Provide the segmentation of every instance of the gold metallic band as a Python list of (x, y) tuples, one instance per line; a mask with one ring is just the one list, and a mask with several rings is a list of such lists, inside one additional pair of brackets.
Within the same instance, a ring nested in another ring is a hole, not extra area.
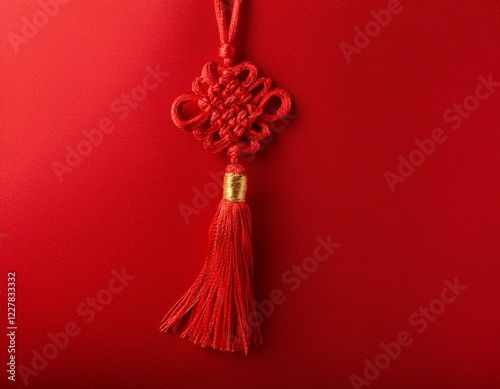
[(245, 196), (247, 185), (247, 179), (245, 174), (241, 174), (225, 173), (223, 187), (223, 198), (230, 201), (235, 202), (241, 202), (245, 201)]

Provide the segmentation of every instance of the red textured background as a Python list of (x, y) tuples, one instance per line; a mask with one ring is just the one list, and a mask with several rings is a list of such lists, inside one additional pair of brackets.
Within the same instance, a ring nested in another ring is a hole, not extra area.
[[(207, 229), (219, 201), (215, 198), (186, 224), (178, 208), (180, 203), (192, 204), (195, 187), (202, 190), (211, 180), (209, 173), (223, 170), (226, 158), (206, 152), (192, 136), (174, 127), (168, 115), (172, 100), (186, 90), (206, 62), (216, 59), (218, 38), (212, 2), (195, 0), (119, 1), (70, 1), (16, 53), (8, 40), (8, 32), (20, 33), (23, 17), (31, 17), (42, 8), (36, 1), (1, 1), (0, 6), (0, 200), (1, 266), (0, 281), (0, 334), (6, 332), (6, 298), (7, 270), (17, 273), (17, 364), (30, 366), (33, 353), (51, 342), (47, 334), (63, 331), (66, 322), (76, 321), (81, 331), (37, 376), (28, 377), (30, 388), (146, 388), (221, 387), (352, 388), (350, 374), (363, 375), (364, 359), (372, 361), (381, 352), (380, 343), (394, 341), (402, 330), (410, 333), (413, 341), (369, 387), (379, 388), (500, 388), (499, 242), (500, 238), (500, 86), (454, 131), (441, 115), (475, 91), (479, 75), (500, 80), (500, 2), (405, 1), (401, 12), (348, 64), (338, 45), (344, 41), (352, 44), (356, 26), (363, 28), (387, 2), (253, 0), (244, 3), (240, 39), (243, 55), (294, 96), (294, 112), (287, 125), (254, 161), (247, 164), (249, 191), (247, 198), (253, 213), (257, 301), (267, 300), (274, 289), (281, 289), (286, 298), (262, 324), (265, 344), (246, 356), (201, 349), (175, 335), (158, 333), (159, 320), (196, 278), (205, 257)], [(392, 193), (382, 174), (397, 171), (399, 154), (407, 157), (416, 147), (413, 140), (428, 138), (435, 127), (442, 127), (449, 138)], [(71, 172), (58, 181), (51, 163), (64, 161), (67, 146), (75, 147), (83, 138), (82, 130), (94, 128), (107, 116), (116, 128)], [(440, 296), (447, 278), (469, 286), (421, 335), (408, 321), (411, 314)], [(283, 274), (315, 252), (316, 238), (329, 236), (341, 246), (294, 290), (282, 280)], [(110, 110), (111, 104), (143, 81), (148, 65), (170, 73), (124, 120)], [(123, 269), (136, 278), (87, 324), (75, 309), (107, 287), (113, 269)], [(19, 370), (14, 384), (6, 379), (7, 338), (0, 337), (1, 387), (25, 387)]]

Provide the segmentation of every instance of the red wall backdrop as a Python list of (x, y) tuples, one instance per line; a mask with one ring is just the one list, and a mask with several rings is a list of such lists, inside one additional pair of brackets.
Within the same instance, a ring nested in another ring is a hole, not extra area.
[[(294, 113), (276, 127), (273, 141), (247, 166), (254, 230), (256, 297), (262, 308), (264, 345), (246, 356), (201, 349), (175, 335), (158, 332), (159, 320), (194, 280), (204, 261), (208, 227), (218, 203), (213, 175), (223, 170), (226, 158), (206, 152), (192, 136), (174, 127), (168, 113), (174, 97), (187, 90), (206, 62), (217, 59), (218, 38), (212, 2), (195, 0), (50, 2), (4, 1), (0, 2), (0, 246), (0, 332), (7, 334), (7, 272), (16, 272), (16, 382), (7, 380), (8, 336), (0, 340), (1, 386), (7, 388), (95, 388), (265, 387), (372, 388), (500, 388), (499, 242), (500, 192), (500, 4), (496, 1), (370, 1), (245, 1), (240, 34), (241, 56), (256, 63), (276, 84), (289, 90), (294, 99)], [(311, 260), (320, 238), (336, 245), (324, 261)], [(192, 208), (193, 214), (185, 219), (179, 209), (180, 203)], [(214, 198), (204, 198), (204, 189)]]

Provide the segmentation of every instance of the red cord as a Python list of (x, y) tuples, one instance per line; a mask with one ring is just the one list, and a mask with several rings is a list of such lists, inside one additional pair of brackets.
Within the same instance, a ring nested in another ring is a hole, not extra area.
[[(241, 154), (253, 154), (260, 150), (261, 145), (271, 134), (271, 123), (284, 117), (289, 113), (291, 106), (291, 99), (288, 93), (280, 88), (272, 88), (272, 81), (266, 77), (257, 77), (258, 70), (251, 62), (243, 62), (228, 68), (214, 62), (205, 65), (201, 76), (195, 79), (193, 86), (193, 93), (182, 94), (174, 101), (171, 111), (172, 119), (177, 126), (193, 133), (195, 138), (202, 141), (204, 148), (213, 152), (220, 152), (226, 149), (232, 163), (238, 163), (238, 159)], [(182, 112), (183, 105), (191, 102), (197, 103), (200, 111), (194, 118), (185, 118)], [(269, 106), (275, 100), (280, 101), (280, 105), (274, 110)]]
[(224, 4), (223, 0), (215, 0), (215, 6), (216, 18), (218, 26), (221, 44), (219, 52), (220, 56), (224, 59), (224, 66), (230, 66), (233, 60), (235, 52), (234, 41), (237, 29), (240, 12), (241, 0), (234, 0), (230, 23), (229, 24), (229, 29), (227, 29)]
[[(291, 96), (282, 88), (272, 88), (272, 80), (266, 77), (258, 77), (257, 67), (248, 61), (232, 66), (235, 49), (233, 45), (240, 15), (241, 0), (235, 0), (228, 29), (227, 25), (223, 0), (214, 0), (216, 17), (221, 41), (219, 53), (223, 60), (223, 65), (212, 61), (204, 66), (201, 76), (194, 80), (191, 93), (182, 94), (174, 102), (171, 109), (172, 120), (178, 127), (192, 132), (196, 139), (201, 140), (205, 148), (213, 152), (220, 152), (226, 149), (232, 164), (239, 164), (240, 154), (253, 154), (260, 150), (261, 143), (271, 136), (270, 123), (286, 116), (291, 108)], [(181, 110), (186, 103), (197, 103), (200, 112), (192, 118), (185, 118)], [(273, 110), (270, 104), (279, 102), (281, 104)]]
[[(225, 9), (222, 0), (215, 0), (215, 9), (221, 43), (219, 53), (223, 60), (223, 65), (212, 61), (204, 66), (201, 76), (194, 80), (191, 93), (182, 94), (174, 101), (171, 111), (172, 119), (178, 127), (192, 132), (196, 139), (201, 140), (205, 148), (214, 152), (227, 151), (231, 163), (226, 167), (226, 174), (246, 174), (239, 160), (241, 154), (258, 152), (263, 141), (271, 135), (270, 123), (287, 115), (291, 107), (291, 96), (282, 88), (272, 88), (272, 80), (266, 77), (258, 77), (257, 67), (248, 61), (232, 66), (235, 51), (234, 42), (240, 12), (241, 0), (235, 0), (228, 29), (226, 25)], [(262, 342), (253, 293), (253, 261), (251, 241), (251, 217), (248, 205), (243, 201), (229, 201), (224, 197), (210, 227), (208, 256), (200, 275), (191, 287), (166, 315), (160, 327), (162, 331), (180, 332), (182, 336), (201, 346), (228, 351), (243, 351), (247, 353), (249, 348)], [(182, 111), (183, 105), (190, 102), (198, 105), (200, 112), (192, 118), (184, 118)], [(274, 99), (281, 102), (276, 111), (268, 107)]]

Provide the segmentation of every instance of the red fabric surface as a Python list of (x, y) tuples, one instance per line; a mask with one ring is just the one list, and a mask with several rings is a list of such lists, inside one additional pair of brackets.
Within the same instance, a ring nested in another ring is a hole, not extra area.
[[(246, 356), (201, 349), (173, 334), (161, 334), (158, 329), (161, 318), (193, 282), (205, 260), (208, 228), (220, 199), (217, 174), (223, 171), (226, 157), (206, 152), (191, 135), (176, 128), (169, 117), (170, 104), (181, 93), (188, 91), (205, 62), (217, 59), (219, 42), (212, 1), (191, 0), (105, 2), (71, 1), (46, 11), (39, 2), (7, 1), (0, 2), (0, 201), (0, 297), (2, 332), (7, 333), (7, 272), (16, 271), (16, 382), (8, 382), (5, 367), (0, 376), (2, 387), (24, 387), (23, 377), (34, 388), (326, 387), (353, 388), (352, 374), (379, 388), (500, 388), (499, 239), (500, 85), (482, 85), (500, 81), (500, 6), (497, 1), (453, 2), (403, 1), (399, 8), (392, 2), (252, 0), (244, 3), (238, 43), (240, 59), (248, 59), (293, 96), (293, 113), (264, 150), (246, 165), (249, 186), (247, 200), (252, 210), (256, 297), (263, 317), (264, 344)], [(9, 33), (22, 34), (24, 17), (43, 26), (15, 46)], [(8, 358), (8, 336), (1, 336), (0, 359), (4, 368)], [(383, 353), (395, 355), (380, 372), (364, 371), (367, 364), (386, 365)], [(45, 352), (55, 358), (34, 366), (34, 355)], [(73, 164), (57, 176), (54, 162)], [(401, 177), (391, 190), (386, 171)], [(68, 149), (79, 147), (84, 156), (67, 157)], [(390, 8), (396, 11), (387, 24), (387, 13), (371, 13)], [(99, 145), (88, 147), (86, 133)], [(366, 25), (373, 37), (359, 35)], [(357, 49), (345, 58), (347, 44)], [(20, 371), (21, 366), (35, 370), (36, 375)], [(399, 162), (411, 158), (420, 166)], [(189, 218), (180, 211), (196, 210)]]

